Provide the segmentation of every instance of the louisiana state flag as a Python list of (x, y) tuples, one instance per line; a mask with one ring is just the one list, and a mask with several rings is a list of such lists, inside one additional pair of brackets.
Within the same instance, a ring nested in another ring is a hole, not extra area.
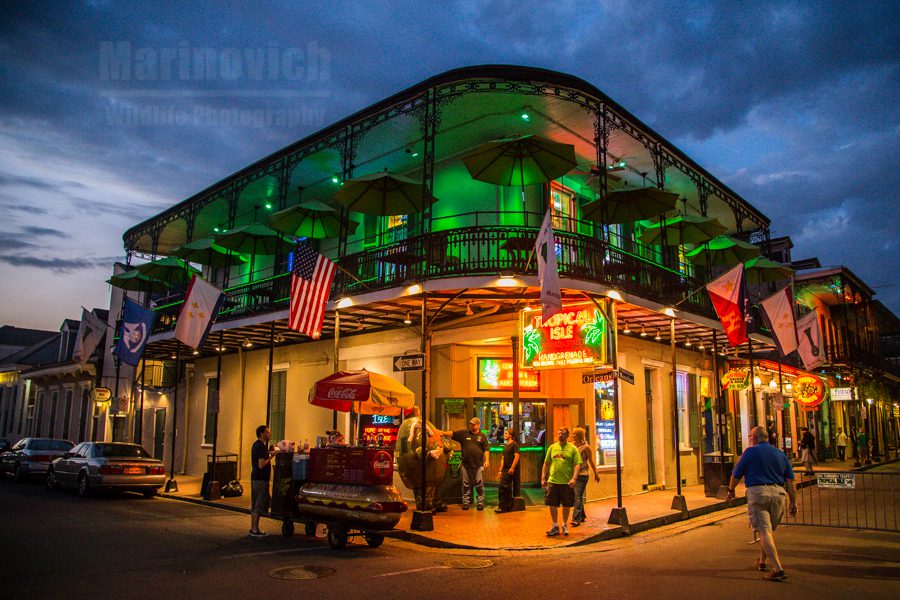
[(744, 311), (746, 292), (743, 264), (739, 264), (706, 286), (712, 302), (731, 346), (735, 347), (747, 341), (747, 325)]

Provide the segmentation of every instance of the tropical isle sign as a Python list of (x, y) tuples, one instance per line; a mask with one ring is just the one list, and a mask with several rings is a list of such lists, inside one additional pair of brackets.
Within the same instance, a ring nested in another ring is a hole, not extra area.
[(537, 369), (580, 368), (607, 363), (607, 346), (610, 324), (598, 308), (592, 302), (573, 305), (564, 306), (562, 311), (544, 322), (539, 311), (522, 311), (521, 316), (521, 353), (522, 367)]

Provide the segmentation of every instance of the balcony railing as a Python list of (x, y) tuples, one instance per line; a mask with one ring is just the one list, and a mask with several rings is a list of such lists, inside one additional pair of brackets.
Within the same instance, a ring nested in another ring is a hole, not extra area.
[[(473, 276), (537, 275), (537, 264), (533, 252), (538, 227), (495, 225), (474, 225), (428, 233), (360, 250), (337, 259), (338, 269), (333, 286), (332, 298), (392, 288), (423, 280)], [(555, 231), (558, 270), (561, 277), (600, 283), (664, 304), (675, 304), (706, 283), (702, 269), (685, 265), (669, 268), (593, 236), (569, 231)], [(226, 289), (226, 300), (218, 320), (228, 320), (286, 309), (289, 303), (290, 273), (282, 273), (271, 277)], [(179, 300), (157, 308), (162, 314), (157, 331), (170, 329), (184, 299)], [(712, 310), (706, 294), (696, 294), (682, 304), (688, 309), (710, 315)]]

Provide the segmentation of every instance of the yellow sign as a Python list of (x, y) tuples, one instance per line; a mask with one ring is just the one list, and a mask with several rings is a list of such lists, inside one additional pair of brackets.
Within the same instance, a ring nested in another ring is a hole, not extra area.
[(109, 388), (98, 387), (92, 390), (94, 402), (99, 403), (105, 403), (110, 401), (112, 394)]
[(18, 378), (18, 371), (12, 371), (0, 373), (0, 385), (7, 384), (12, 384), (16, 382)]
[(729, 390), (743, 390), (750, 386), (750, 372), (736, 369), (732, 369), (724, 374), (722, 377), (722, 382), (723, 386), (727, 386)]
[(825, 387), (821, 379), (815, 376), (803, 374), (798, 377), (794, 386), (793, 393), (795, 399), (802, 409), (809, 410), (815, 409), (823, 401), (825, 393)]

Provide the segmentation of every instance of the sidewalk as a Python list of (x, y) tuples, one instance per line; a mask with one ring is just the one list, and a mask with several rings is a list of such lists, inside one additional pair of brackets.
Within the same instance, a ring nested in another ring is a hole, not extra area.
[[(471, 510), (463, 511), (459, 505), (451, 505), (448, 511), (434, 515), (434, 530), (429, 532), (410, 531), (413, 506), (403, 516), (391, 536), (431, 547), (490, 550), (524, 550), (547, 549), (588, 544), (616, 538), (732, 507), (745, 501), (741, 485), (738, 490), (738, 499), (731, 503), (705, 496), (702, 484), (682, 487), (688, 511), (685, 515), (671, 508), (675, 490), (663, 490), (622, 497), (630, 526), (629, 530), (607, 523), (611, 511), (616, 505), (616, 497), (590, 501), (586, 505), (588, 520), (577, 528), (570, 528), (570, 535), (547, 538), (544, 532), (551, 526), (548, 508), (541, 505), (527, 506), (524, 511), (500, 514), (495, 513), (495, 506), (488, 505), (484, 511)], [(201, 476), (177, 476), (179, 494), (161, 494), (161, 496), (249, 514), (250, 498), (250, 481), (242, 482), (245, 492), (243, 496), (204, 502), (201, 493)], [(815, 466), (816, 471), (854, 471), (852, 462), (829, 461)], [(264, 520), (262, 527), (272, 533), (280, 530), (280, 517), (276, 521)], [(802, 478), (802, 470), (795, 469), (798, 483)]]

